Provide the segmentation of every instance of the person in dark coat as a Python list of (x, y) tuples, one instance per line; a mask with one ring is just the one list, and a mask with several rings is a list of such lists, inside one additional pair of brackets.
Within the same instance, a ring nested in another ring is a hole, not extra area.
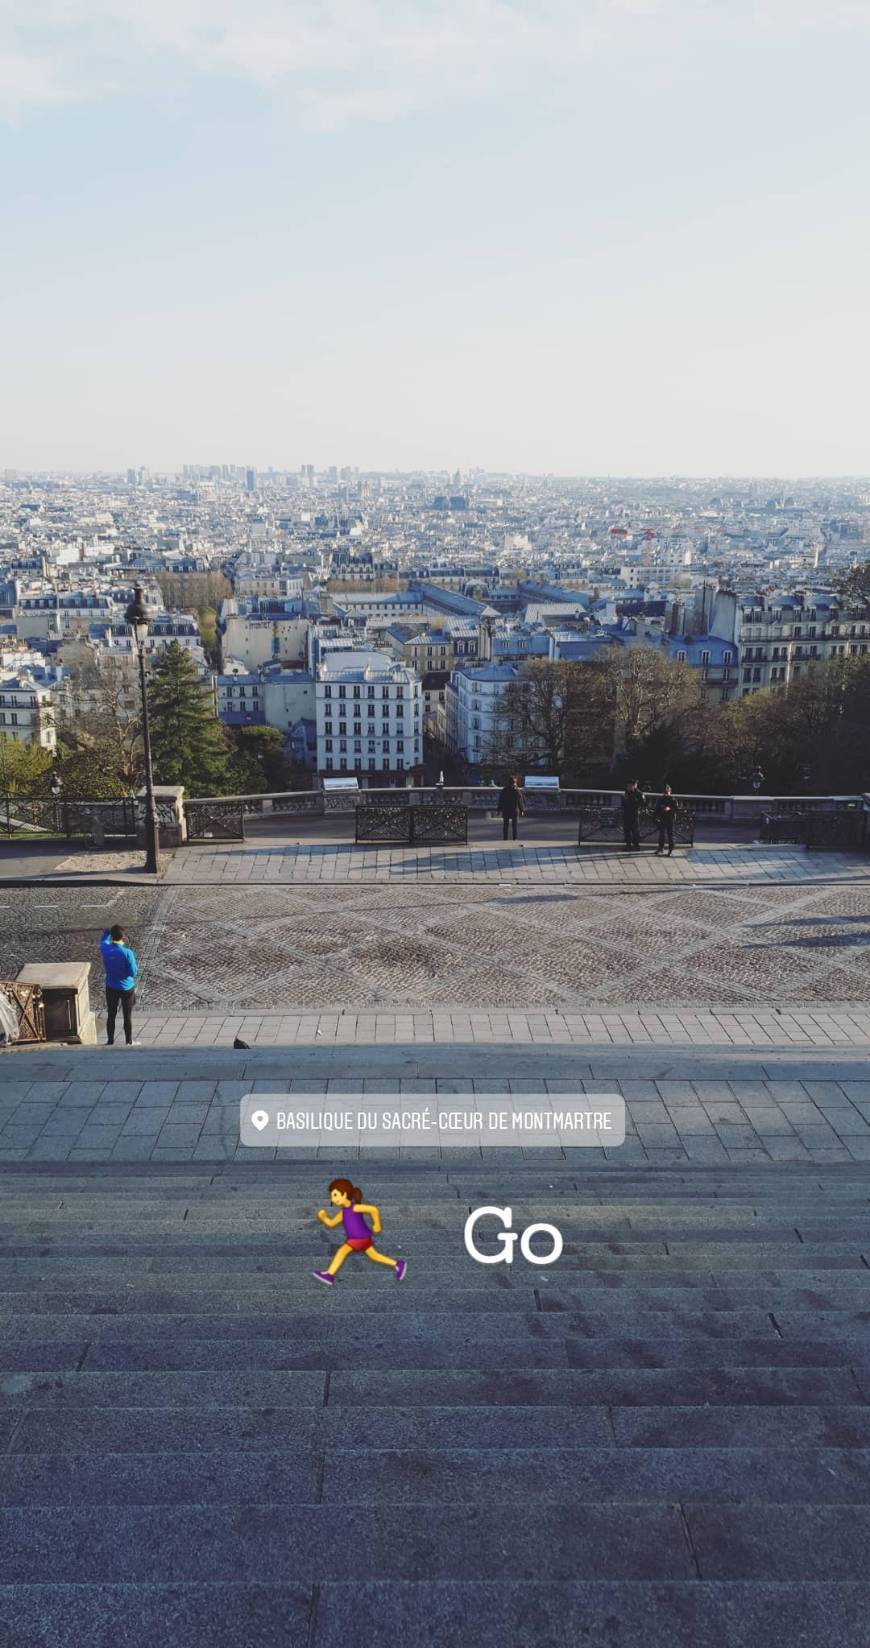
[(639, 815), (645, 804), (645, 798), (639, 787), (637, 779), (628, 783), (622, 799), (622, 814), (625, 845), (627, 850), (640, 850), (639, 822)]
[(512, 776), (505, 783), (499, 796), (497, 807), (498, 812), (502, 814), (503, 826), (503, 839), (508, 840), (509, 824), (512, 825), (513, 840), (517, 840), (518, 828), (518, 816), (524, 814), (525, 809), (523, 803), (522, 796), (516, 776)]
[(656, 806), (655, 813), (655, 819), (659, 827), (659, 840), (656, 856), (662, 856), (664, 852), (665, 839), (667, 836), (668, 848), (667, 856), (671, 856), (674, 848), (674, 824), (677, 808), (677, 802), (670, 785), (666, 784)]

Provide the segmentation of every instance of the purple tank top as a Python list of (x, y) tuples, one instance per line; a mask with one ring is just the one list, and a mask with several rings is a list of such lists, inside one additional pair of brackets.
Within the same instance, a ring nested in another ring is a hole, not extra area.
[(371, 1235), (371, 1231), (363, 1215), (357, 1212), (352, 1208), (343, 1208), (342, 1214), (346, 1237), (353, 1239), (361, 1239)]

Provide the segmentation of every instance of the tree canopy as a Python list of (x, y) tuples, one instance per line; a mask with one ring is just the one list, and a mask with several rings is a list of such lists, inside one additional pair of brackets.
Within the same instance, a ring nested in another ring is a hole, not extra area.
[(158, 784), (183, 784), (189, 796), (226, 793), (230, 788), (230, 744), (226, 731), (216, 715), (211, 691), (200, 680), (195, 663), (177, 641), (172, 640), (150, 670), (148, 686), (154, 777)]

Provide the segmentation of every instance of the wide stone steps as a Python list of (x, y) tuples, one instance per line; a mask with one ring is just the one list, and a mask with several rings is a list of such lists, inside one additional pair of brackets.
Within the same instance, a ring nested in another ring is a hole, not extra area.
[[(390, 1159), (357, 1164), (384, 1211), (384, 1249), (409, 1256), (406, 1282), (352, 1259), (331, 1293), (310, 1278), (337, 1240), (315, 1223), (331, 1170), (322, 1162), (226, 1167), (15, 1167), (3, 1174), (0, 1213), (0, 1642), (3, 1648), (164, 1648), (249, 1644), (254, 1648), (331, 1648), (352, 1638), (374, 1645), (577, 1648), (860, 1648), (870, 1608), (870, 1179), (863, 1168), (591, 1169), (563, 1161), (427, 1165)], [(543, 1219), (560, 1227), (566, 1250), (554, 1267), (475, 1265), (461, 1246), (467, 1211), (486, 1202), (513, 1207), (515, 1228)]]

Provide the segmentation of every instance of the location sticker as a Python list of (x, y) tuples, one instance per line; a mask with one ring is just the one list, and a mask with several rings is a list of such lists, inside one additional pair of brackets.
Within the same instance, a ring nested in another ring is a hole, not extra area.
[(269, 1113), (263, 1110), (256, 1110), (251, 1114), (250, 1119), (251, 1123), (258, 1131), (262, 1131), (269, 1123)]

